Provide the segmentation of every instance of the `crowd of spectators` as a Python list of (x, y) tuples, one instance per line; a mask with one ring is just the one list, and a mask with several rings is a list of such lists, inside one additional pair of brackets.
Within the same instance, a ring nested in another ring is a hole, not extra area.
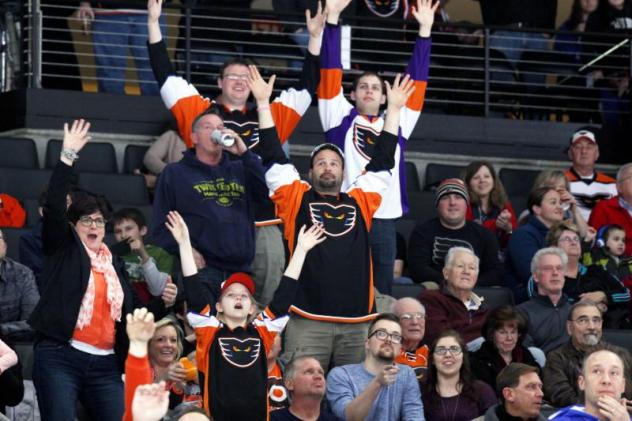
[[(626, 404), (632, 396), (630, 351), (605, 343), (602, 329), (631, 329), (632, 164), (622, 165), (615, 179), (594, 170), (600, 152), (594, 128), (581, 128), (569, 137), (569, 170), (541, 173), (530, 192), (525, 216), (517, 215), (492, 164), (477, 160), (466, 167), (462, 177), (443, 180), (435, 191), (436, 218), (418, 222), (408, 239), (408, 275), (418, 287), (418, 295), (394, 300), (387, 310), (377, 314), (376, 299), (386, 300), (392, 292), (396, 262), (396, 220), (407, 214), (404, 149), (423, 107), (431, 48), (430, 35), (439, 2), (416, 0), (409, 14), (419, 27), (406, 73), (387, 80), (369, 70), (355, 80), (349, 102), (343, 94), (339, 18), (352, 0), (328, 0), (326, 9), (306, 14), (306, 54), (301, 82), (273, 97), (275, 75), (266, 80), (256, 67), (238, 59), (226, 61), (219, 76), (220, 96), (206, 99), (172, 68), (161, 32), (162, 0), (147, 1), (148, 59), (164, 102), (177, 119), (178, 131), (169, 132), (148, 151), (145, 160), (157, 177), (151, 225), (138, 209), (126, 208), (113, 212), (105, 197), (73, 187), (74, 167), (90, 137), (90, 123), (80, 119), (65, 125), (61, 154), (40, 201), (41, 221), (21, 243), (29, 258), (20, 263), (6, 256), (7, 244), (0, 234), (0, 407), (19, 403), (25, 390), (13, 342), (33, 341), (33, 379), (42, 420), (73, 420), (79, 401), (91, 419), (155, 421), (171, 410), (171, 419), (260, 420), (401, 420), (540, 420), (544, 402), (562, 410), (553, 419), (571, 419), (578, 414), (616, 421), (627, 419)], [(282, 148), (316, 95), (326, 142), (313, 148), (308, 175), (302, 178)], [(496, 306), (477, 287), (505, 288), (513, 299), (508, 305)], [(3, 195), (0, 214), (11, 221), (15, 209)], [(105, 244), (108, 223), (113, 231), (114, 244)], [(539, 34), (524, 32), (524, 39), (541, 41)], [(92, 8), (83, 2), (82, 11), (89, 21)], [(368, 2), (371, 11), (379, 12), (385, 5)], [(524, 22), (537, 22), (537, 16), (525, 16)]]

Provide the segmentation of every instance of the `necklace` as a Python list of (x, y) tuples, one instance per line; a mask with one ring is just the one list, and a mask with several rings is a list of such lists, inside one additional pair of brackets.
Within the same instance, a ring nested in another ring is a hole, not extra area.
[[(460, 398), (460, 394), (458, 394), (457, 397), (452, 413), (452, 415), (449, 419), (450, 421), (454, 421)], [(443, 415), (443, 420), (448, 421), (448, 419), (445, 406), (445, 399), (450, 399), (441, 397), (441, 404)]]

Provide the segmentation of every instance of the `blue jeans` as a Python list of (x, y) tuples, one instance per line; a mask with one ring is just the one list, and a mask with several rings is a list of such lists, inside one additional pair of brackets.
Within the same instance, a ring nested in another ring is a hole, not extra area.
[(124, 411), (124, 388), (116, 355), (98, 356), (86, 353), (73, 348), (69, 344), (47, 339), (37, 342), (34, 348), (33, 380), (36, 390), (40, 413), (43, 421), (66, 421), (75, 419), (76, 411), (76, 402), (78, 398), (90, 415), (91, 420), (120, 421)]
[(373, 219), (372, 225), (369, 237), (373, 267), (373, 271), (374, 285), (381, 293), (390, 295), (393, 278), (394, 263), (396, 255), (396, 228), (394, 219)]
[[(155, 79), (149, 63), (148, 51), (147, 14), (116, 14), (114, 15), (97, 15), (93, 24), (93, 31), (92, 38), (96, 64), (99, 92), (103, 92), (124, 94), (124, 89), (128, 47), (135, 62), (141, 93), (145, 95), (158, 95), (159, 87)], [(164, 34), (164, 18), (161, 18), (161, 24)]]

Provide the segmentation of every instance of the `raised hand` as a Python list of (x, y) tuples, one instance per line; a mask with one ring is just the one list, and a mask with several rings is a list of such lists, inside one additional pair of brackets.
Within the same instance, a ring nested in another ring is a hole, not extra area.
[(394, 364), (390, 365), (384, 365), (381, 370), (377, 373), (376, 379), (380, 384), (382, 386), (387, 386), (391, 384), (395, 383), (399, 369), (397, 365)]
[(177, 243), (181, 244), (190, 242), (190, 238), (188, 228), (184, 220), (181, 216), (177, 211), (170, 211), (167, 215), (167, 220), (165, 223), (165, 225), (172, 235)]
[(298, 247), (302, 248), (306, 252), (312, 249), (313, 247), (322, 242), (327, 238), (323, 226), (320, 224), (313, 224), (308, 230), (304, 224), (300, 229), (297, 242)]
[(132, 403), (132, 415), (134, 421), (159, 421), (166, 415), (169, 403), (169, 391), (165, 389), (165, 382), (163, 381), (158, 383), (138, 386), (135, 391)]
[(90, 128), (90, 123), (82, 119), (78, 120), (74, 120), (70, 128), (67, 122), (64, 124), (64, 128), (63, 149), (70, 149), (75, 152), (79, 152), (91, 138), (88, 133)]
[(401, 74), (397, 74), (392, 86), (388, 81), (385, 81), (387, 94), (388, 108), (392, 110), (399, 110), (405, 105), (409, 97), (411, 96), (415, 89), (414, 81), (407, 73), (402, 80)]
[(131, 313), (127, 314), (126, 318), (127, 320), (126, 327), (126, 331), (129, 338), (130, 342), (138, 342), (147, 344), (153, 335), (155, 330), (154, 315), (145, 308), (139, 308), (141, 309), (136, 309)]
[(327, 0), (326, 3), (325, 13), (327, 22), (331, 24), (337, 24), (339, 17), (342, 12), (351, 2), (351, 0)]
[(318, 4), (316, 13), (313, 17), (310, 9), (306, 9), (305, 13), (306, 21), (306, 26), (310, 37), (319, 37), (323, 31), (325, 23), (325, 13), (324, 15), (321, 1), (318, 1)]
[(252, 65), (248, 65), (249, 71), (247, 82), (247, 84), (252, 93), (253, 96), (258, 104), (261, 103), (268, 103), (272, 94), (276, 75), (271, 76), (268, 82), (265, 81), (260, 74), (256, 66)]
[(158, 22), (161, 15), (162, 9), (162, 0), (148, 0), (147, 4), (148, 18), (148, 22)]
[(431, 29), (433, 24), (434, 20), (435, 13), (439, 6), (440, 2), (436, 1), (433, 5), (431, 0), (416, 0), (416, 6), (412, 6), (412, 13), (415, 18), (418, 22), (420, 26), (419, 31), (419, 36), (426, 37), (430, 36)]

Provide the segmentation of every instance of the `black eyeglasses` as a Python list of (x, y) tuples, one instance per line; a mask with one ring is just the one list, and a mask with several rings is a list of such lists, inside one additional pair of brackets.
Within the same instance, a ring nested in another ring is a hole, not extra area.
[(98, 228), (102, 228), (106, 225), (107, 221), (105, 219), (101, 218), (96, 218), (94, 219), (88, 216), (84, 216), (79, 219), (79, 221), (83, 226), (87, 227), (91, 227), (93, 223)]
[(452, 356), (456, 356), (462, 353), (462, 350), (460, 346), (455, 345), (447, 347), (441, 346), (435, 348), (434, 353), (435, 354), (440, 356), (444, 356), (449, 352)]
[(384, 330), (378, 329), (369, 334), (368, 338), (370, 338), (374, 336), (379, 340), (384, 341), (388, 338), (392, 343), (397, 344), (401, 344), (402, 342), (402, 337), (400, 334), (396, 333), (390, 333)]

